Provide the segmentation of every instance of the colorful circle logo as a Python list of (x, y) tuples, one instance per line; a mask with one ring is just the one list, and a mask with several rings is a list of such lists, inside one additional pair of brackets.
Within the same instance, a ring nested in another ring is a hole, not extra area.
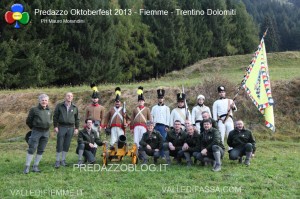
[(11, 7), (11, 11), (7, 11), (5, 14), (5, 20), (8, 24), (12, 24), (16, 22), (15, 26), (13, 27), (18, 28), (20, 28), (19, 22), (20, 23), (24, 25), (25, 25), (29, 23), (30, 17), (28, 12), (24, 12), (23, 13), (24, 9), (23, 5), (19, 4), (13, 4)]

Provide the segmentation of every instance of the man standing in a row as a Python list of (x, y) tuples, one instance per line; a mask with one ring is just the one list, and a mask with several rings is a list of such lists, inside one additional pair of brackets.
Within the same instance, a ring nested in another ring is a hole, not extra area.
[(66, 159), (67, 151), (68, 153), (73, 134), (77, 135), (78, 134), (79, 122), (79, 112), (77, 106), (72, 103), (73, 98), (73, 94), (71, 92), (67, 92), (69, 93), (66, 93), (64, 102), (59, 103), (56, 107), (54, 113), (53, 120), (54, 126), (54, 130), (57, 134), (56, 157), (55, 168), (59, 168), (61, 166), (59, 165), (66, 166), (67, 166)]
[(33, 158), (33, 155), (37, 149), (37, 152), (32, 169), (33, 172), (40, 172), (38, 166), (41, 159), (49, 138), (49, 129), (52, 122), (52, 115), (51, 111), (48, 106), (49, 98), (46, 94), (41, 94), (38, 99), (39, 99), (39, 103), (38, 106), (31, 108), (27, 117), (26, 122), (27, 126), (31, 129), (31, 134), (28, 141), (28, 152), (26, 157), (26, 161), (25, 165), (24, 174), (28, 174), (30, 169), (30, 165)]
[(200, 94), (197, 98), (197, 104), (192, 110), (192, 119), (191, 121), (194, 126), (196, 126), (198, 132), (200, 133), (201, 131), (200, 123), (202, 122), (203, 118), (202, 119), (202, 114), (204, 111), (208, 112), (208, 113), (211, 118), (211, 115), (210, 108), (204, 105), (205, 98), (204, 96)]
[(177, 99), (178, 107), (173, 109), (171, 113), (170, 120), (170, 126), (172, 126), (176, 120), (177, 120), (181, 122), (181, 127), (184, 132), (185, 129), (185, 122), (187, 118), (190, 122), (191, 121), (191, 117), (188, 110), (186, 109), (185, 98), (186, 97), (185, 93), (178, 93), (177, 95)]
[(218, 89), (219, 96), (220, 98), (214, 102), (213, 107), (213, 119), (216, 121), (218, 121), (218, 124), (219, 130), (221, 134), (223, 145), (224, 143), (225, 133), (226, 131), (226, 136), (228, 137), (229, 132), (233, 130), (234, 129), (233, 118), (232, 120), (233, 115), (233, 111), (236, 111), (237, 109), (233, 100), (231, 99), (227, 99), (226, 96), (225, 87), (223, 86), (219, 86)]
[(147, 121), (152, 121), (150, 110), (149, 108), (144, 106), (145, 100), (144, 101), (143, 91), (143, 87), (139, 86), (138, 89), (137, 93), (138, 95), (138, 105), (133, 111), (130, 129), (131, 129), (131, 133), (134, 133), (134, 142), (137, 146), (138, 147), (143, 135), (147, 130), (147, 124), (146, 126)]
[[(154, 124), (155, 124), (155, 128), (154, 129), (160, 133), (164, 142), (166, 138), (167, 134), (166, 129), (169, 128), (170, 114), (170, 108), (164, 104), (164, 100), (165, 90), (163, 89), (158, 89), (157, 92), (158, 104), (152, 107), (151, 114)], [(164, 155), (163, 150), (161, 150), (160, 155), (162, 158)]]
[(120, 87), (116, 87), (115, 90), (116, 97), (115, 98), (115, 106), (111, 108), (107, 114), (106, 115), (105, 120), (103, 125), (108, 129), (110, 129), (111, 135), (110, 146), (111, 144), (111, 149), (113, 149), (113, 145), (118, 141), (119, 136), (124, 135), (125, 133), (125, 129), (130, 123), (129, 117), (127, 116), (126, 112), (121, 105), (121, 97), (120, 99), (121, 93), (121, 89)]
[(91, 87), (93, 91), (91, 98), (92, 98), (92, 104), (88, 105), (88, 106), (86, 109), (85, 120), (89, 119), (93, 120), (93, 124), (92, 128), (97, 132), (98, 138), (101, 131), (101, 129), (103, 126), (104, 119), (105, 113), (105, 108), (99, 104), (99, 93), (97, 88), (95, 84), (91, 84)]

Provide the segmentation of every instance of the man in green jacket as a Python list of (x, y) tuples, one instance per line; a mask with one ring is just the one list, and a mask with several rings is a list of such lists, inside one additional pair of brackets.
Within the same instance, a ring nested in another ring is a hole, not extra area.
[(152, 121), (148, 121), (146, 125), (147, 125), (147, 132), (143, 134), (142, 138), (139, 144), (140, 144), (139, 151), (140, 156), (143, 161), (143, 162), (141, 163), (146, 164), (148, 159), (147, 155), (155, 157), (154, 158), (154, 162), (156, 165), (158, 159), (160, 155), (160, 151), (162, 148), (163, 143), (163, 139), (159, 131), (154, 130), (154, 124)]
[(256, 148), (256, 143), (251, 131), (244, 128), (244, 124), (242, 120), (237, 120), (235, 123), (235, 129), (230, 132), (227, 141), (228, 146), (232, 147), (234, 148), (229, 151), (229, 156), (230, 160), (235, 160), (239, 159), (239, 162), (242, 163), (242, 156), (246, 154), (246, 158), (244, 164), (248, 166), (250, 165), (250, 160), (252, 156), (253, 158)]
[(191, 156), (192, 156), (194, 152), (198, 151), (199, 141), (199, 135), (196, 131), (198, 130), (195, 130), (194, 126), (190, 125), (186, 127), (187, 133), (188, 133), (185, 140), (181, 150), (178, 153), (179, 157), (185, 157), (187, 164), (188, 167), (192, 165), (192, 163)]
[(95, 163), (95, 157), (97, 149), (97, 145), (100, 146), (102, 146), (104, 142), (102, 142), (98, 136), (98, 133), (92, 128), (93, 124), (93, 120), (91, 119), (87, 119), (85, 128), (79, 132), (78, 139), (78, 145), (77, 149), (78, 155), (79, 160), (78, 163), (79, 166), (83, 164), (82, 157), (84, 156), (88, 162), (92, 164)]
[(27, 117), (26, 122), (27, 126), (31, 129), (31, 134), (28, 141), (28, 152), (26, 157), (26, 161), (25, 165), (24, 174), (28, 174), (29, 172), (31, 162), (33, 158), (33, 155), (37, 149), (37, 151), (32, 170), (34, 172), (40, 172), (38, 166), (41, 159), (49, 138), (49, 129), (52, 122), (52, 115), (51, 111), (48, 106), (49, 97), (45, 94), (41, 94), (38, 99), (39, 99), (39, 102), (38, 106), (31, 108)]
[(172, 156), (177, 160), (177, 164), (181, 162), (181, 158), (178, 153), (182, 148), (187, 135), (186, 134), (181, 128), (181, 123), (179, 120), (175, 120), (174, 123), (174, 129), (171, 130), (167, 132), (167, 135), (165, 143), (163, 144), (163, 148), (166, 158), (167, 164), (169, 165), (171, 164), (170, 157), (171, 156)]
[(200, 152), (195, 152), (193, 155), (196, 159), (201, 161), (202, 163), (204, 160), (204, 158), (208, 158), (214, 160), (215, 160), (212, 171), (220, 171), (221, 169), (221, 158), (223, 157), (225, 148), (222, 142), (220, 133), (217, 129), (213, 128), (212, 127), (212, 121), (208, 119), (205, 120), (203, 120), (204, 131), (200, 134), (200, 139), (199, 146)]
[[(66, 161), (66, 156), (70, 146), (71, 140), (73, 136), (73, 134), (77, 135), (78, 134), (79, 122), (79, 112), (77, 106), (75, 106), (72, 102), (73, 98), (73, 94), (71, 92), (67, 92), (65, 96), (65, 101), (61, 103), (57, 104), (56, 108), (55, 109), (53, 119), (54, 127), (54, 131), (55, 131), (57, 135), (56, 156), (55, 168), (59, 168), (61, 166), (59, 165), (66, 166), (67, 166)], [(61, 154), (62, 155), (61, 162), (60, 160)]]

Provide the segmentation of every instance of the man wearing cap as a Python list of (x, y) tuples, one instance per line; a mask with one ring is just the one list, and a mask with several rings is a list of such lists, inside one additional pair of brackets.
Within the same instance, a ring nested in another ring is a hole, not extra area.
[(91, 95), (92, 100), (92, 104), (88, 105), (85, 112), (85, 120), (90, 119), (91, 119), (94, 121), (92, 127), (97, 133), (97, 134), (99, 138), (99, 133), (101, 132), (101, 128), (103, 128), (103, 124), (101, 126), (101, 124), (104, 120), (105, 112), (105, 108), (99, 104), (99, 93), (95, 84), (91, 84), (91, 88), (93, 89), (92, 97)]
[(177, 107), (172, 110), (170, 117), (170, 126), (172, 126), (176, 120), (180, 121), (181, 122), (181, 126), (182, 130), (185, 130), (185, 120), (190, 120), (191, 122), (191, 116), (188, 109), (186, 112), (185, 101), (185, 97), (186, 97), (185, 93), (178, 93), (177, 96)]
[[(79, 122), (79, 112), (77, 106), (73, 104), (73, 95), (71, 92), (67, 92), (65, 96), (65, 100), (57, 105), (55, 109), (53, 119), (54, 127), (54, 131), (55, 131), (57, 135), (56, 156), (55, 168), (59, 168), (61, 166), (59, 165), (66, 166), (67, 166), (66, 161), (66, 156), (69, 149), (73, 134), (77, 135), (78, 134)], [(61, 157), (61, 162), (60, 160)]]
[(139, 153), (141, 157), (143, 162), (141, 163), (146, 164), (148, 160), (148, 159), (147, 155), (155, 157), (154, 158), (154, 162), (156, 165), (158, 159), (160, 155), (160, 150), (162, 150), (163, 140), (163, 139), (159, 132), (155, 130), (154, 129), (154, 124), (152, 121), (148, 121), (147, 124), (147, 132), (143, 134), (142, 138), (139, 144), (140, 144)]
[(219, 96), (220, 98), (214, 102), (213, 107), (213, 119), (218, 122), (218, 124), (219, 130), (221, 134), (222, 141), (224, 144), (225, 132), (227, 137), (228, 137), (229, 132), (234, 129), (233, 118), (233, 111), (237, 111), (237, 107), (232, 99), (227, 99), (226, 96), (225, 87), (223, 86), (219, 86), (218, 89)]
[(210, 120), (203, 120), (204, 130), (200, 135), (200, 139), (198, 148), (200, 149), (200, 152), (194, 152), (193, 155), (196, 159), (202, 161), (200, 162), (204, 162), (205, 158), (208, 158), (215, 161), (213, 165), (213, 171), (220, 171), (221, 169), (221, 158), (223, 158), (224, 152), (224, 146), (221, 140), (220, 134), (218, 130), (214, 128), (212, 128), (212, 124)]
[(191, 114), (192, 119), (192, 123), (197, 129), (199, 133), (201, 132), (200, 125), (203, 119), (202, 116), (202, 112), (206, 111), (207, 113), (208, 111), (210, 118), (211, 116), (210, 108), (204, 105), (205, 98), (204, 96), (200, 94), (197, 98), (197, 104), (192, 110), (192, 116)]
[(117, 87), (115, 90), (115, 94), (116, 94), (114, 107), (112, 107), (106, 115), (103, 126), (111, 131), (111, 137), (110, 144), (112, 148), (116, 141), (118, 141), (119, 136), (124, 135), (125, 130), (128, 125), (130, 124), (130, 120), (128, 116), (121, 105), (121, 101), (120, 97), (121, 95), (121, 91), (120, 87)]
[[(211, 118), (210, 114), (206, 111), (204, 111), (203, 110), (202, 115), (203, 120), (211, 120), (212, 126), (214, 128), (218, 129), (218, 125), (216, 121), (212, 118)], [(201, 121), (200, 126), (200, 132), (204, 131), (203, 121)]]
[(143, 135), (147, 130), (146, 122), (149, 120), (150, 121), (152, 120), (150, 110), (149, 108), (144, 106), (145, 100), (143, 94), (143, 87), (139, 86), (138, 89), (137, 93), (138, 95), (138, 106), (134, 108), (131, 120), (132, 121), (131, 123), (130, 130), (131, 128), (131, 133), (134, 133), (134, 142), (137, 146), (138, 147)]
[(177, 161), (177, 163), (180, 163), (181, 159), (180, 155), (178, 153), (182, 148), (186, 139), (187, 135), (182, 129), (181, 127), (181, 123), (179, 120), (175, 120), (174, 123), (173, 129), (170, 129), (167, 134), (166, 140), (163, 145), (163, 149), (166, 157), (167, 164), (170, 165), (171, 163), (170, 156), (173, 156)]
[(244, 128), (244, 124), (242, 120), (237, 120), (235, 123), (235, 129), (230, 132), (227, 141), (228, 146), (232, 147), (234, 148), (229, 151), (229, 159), (231, 160), (235, 160), (239, 159), (239, 162), (242, 163), (242, 156), (244, 155), (246, 156), (244, 164), (248, 166), (250, 165), (250, 160), (253, 155), (254, 157), (254, 155), (256, 148), (256, 143), (251, 131), (247, 129)]
[[(170, 108), (164, 104), (164, 100), (165, 90), (163, 89), (158, 89), (157, 92), (158, 104), (152, 107), (151, 113), (152, 119), (155, 125), (154, 129), (160, 133), (164, 143), (167, 134), (166, 129), (170, 128), (169, 127), (170, 115)], [(161, 150), (161, 157), (165, 156), (164, 155), (163, 150)]]
[(27, 126), (31, 129), (31, 134), (28, 141), (28, 148), (25, 165), (24, 174), (28, 174), (29, 172), (31, 162), (33, 158), (33, 155), (37, 149), (37, 152), (32, 169), (33, 172), (40, 172), (39, 168), (38, 167), (39, 163), (42, 158), (42, 155), (47, 144), (49, 137), (49, 129), (52, 122), (52, 115), (51, 111), (48, 106), (49, 98), (46, 94), (41, 94), (38, 99), (39, 99), (39, 103), (38, 106), (31, 108), (27, 117), (26, 122)]
[(188, 125), (186, 131), (187, 129), (187, 135), (184, 141), (184, 143), (181, 150), (178, 153), (179, 157), (185, 157), (187, 164), (187, 166), (191, 166), (192, 164), (191, 155), (192, 157), (193, 153), (198, 151), (199, 143), (199, 134), (195, 132), (195, 130), (193, 126), (192, 125)]
[[(76, 150), (78, 153), (78, 164), (79, 166), (83, 164), (82, 157), (84, 156), (88, 162), (92, 164), (95, 163), (95, 158), (97, 147), (103, 145), (103, 143), (98, 136), (96, 131), (92, 128), (93, 124), (93, 120), (89, 119), (88, 119), (86, 120), (85, 121), (85, 128), (79, 132), (78, 139), (78, 143), (77, 150)], [(98, 146), (94, 145), (97, 144), (97, 145)]]

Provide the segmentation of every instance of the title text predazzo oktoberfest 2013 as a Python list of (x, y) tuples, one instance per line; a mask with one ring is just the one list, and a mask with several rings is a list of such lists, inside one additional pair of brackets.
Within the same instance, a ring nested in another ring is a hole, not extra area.
[(225, 10), (219, 9), (211, 9), (201, 10), (193, 9), (189, 10), (175, 9), (174, 11), (162, 10), (156, 10), (140, 9), (136, 10), (128, 9), (95, 9), (97, 10), (89, 9), (79, 9), (59, 10), (49, 9), (47, 10), (35, 9), (34, 12), (35, 15), (52, 16), (64, 15), (87, 16), (97, 16), (97, 15), (101, 16), (105, 15), (106, 16), (110, 16), (115, 15), (113, 16), (124, 15), (147, 15), (158, 16), (156, 15), (163, 16), (171, 15), (194, 16), (202, 16), (206, 15), (211, 16), (217, 16), (236, 15), (236, 10), (234, 9), (229, 9)]

